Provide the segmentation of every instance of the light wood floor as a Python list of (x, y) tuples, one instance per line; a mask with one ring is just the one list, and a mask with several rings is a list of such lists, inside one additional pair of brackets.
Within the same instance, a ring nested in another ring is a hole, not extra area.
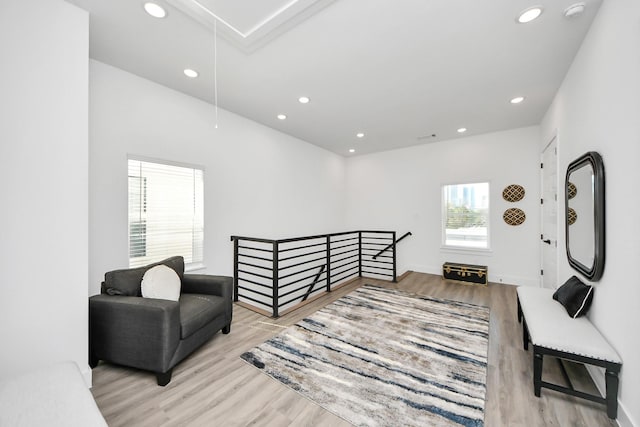
[[(522, 350), (521, 330), (516, 318), (515, 288), (509, 285), (491, 284), (486, 287), (447, 282), (437, 276), (411, 272), (397, 284), (361, 278), (279, 319), (270, 319), (238, 306), (234, 306), (234, 317), (230, 335), (219, 334), (176, 367), (170, 384), (165, 387), (157, 387), (155, 376), (150, 373), (103, 363), (93, 370), (93, 395), (109, 426), (349, 426), (349, 424), (242, 361), (240, 354), (261, 343), (288, 326), (365, 283), (373, 283), (425, 295), (473, 303), (490, 307), (491, 311), (485, 425), (489, 427), (500, 426), (615, 426), (600, 405), (544, 389), (541, 398), (534, 397), (532, 381), (532, 353)], [(568, 370), (575, 387), (593, 393), (596, 389), (582, 365), (569, 365)], [(563, 385), (563, 380), (556, 361), (545, 358), (544, 378)]]

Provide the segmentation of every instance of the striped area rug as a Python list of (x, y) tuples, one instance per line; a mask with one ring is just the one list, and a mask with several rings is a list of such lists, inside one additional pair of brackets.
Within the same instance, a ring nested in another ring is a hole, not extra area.
[(338, 416), (357, 426), (483, 426), (486, 385), (489, 324), (489, 309), (481, 306), (415, 295), (370, 285), (365, 285), (283, 331), (273, 338), (240, 356), (247, 362)]

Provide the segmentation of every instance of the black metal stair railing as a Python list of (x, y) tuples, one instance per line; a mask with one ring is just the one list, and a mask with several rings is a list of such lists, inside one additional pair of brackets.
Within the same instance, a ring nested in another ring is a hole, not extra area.
[(323, 264), (320, 269), (316, 275), (313, 281), (309, 286), (307, 291), (303, 297), (301, 301), (303, 302), (306, 301), (309, 296), (313, 291), (315, 286), (318, 282), (320, 279), (320, 277), (326, 268), (327, 264)]
[[(373, 257), (374, 260), (383, 253), (391, 248), (394, 244), (394, 243), (392, 243), (388, 245), (388, 246), (381, 250), (375, 255)], [(411, 232), (407, 232), (402, 236), (396, 240), (395, 240), (395, 244), (399, 243), (401, 241), (407, 237), (412, 235), (412, 233)]]
[(285, 312), (293, 310), (313, 297), (332, 290), (357, 277), (368, 277), (396, 281), (396, 233), (392, 231), (362, 230), (276, 240), (237, 236), (231, 236), (234, 246), (234, 301), (239, 301), (264, 314), (276, 317)]

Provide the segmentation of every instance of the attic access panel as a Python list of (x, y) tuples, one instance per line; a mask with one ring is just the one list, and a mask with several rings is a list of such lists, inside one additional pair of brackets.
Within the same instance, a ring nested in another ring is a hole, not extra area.
[(256, 50), (324, 8), (335, 0), (166, 0), (171, 4), (209, 29), (213, 33), (216, 19), (218, 23), (217, 30), (220, 35), (245, 52), (251, 52)]

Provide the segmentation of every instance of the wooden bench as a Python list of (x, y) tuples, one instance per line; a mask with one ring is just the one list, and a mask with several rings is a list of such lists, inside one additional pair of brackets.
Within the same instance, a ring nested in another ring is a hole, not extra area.
[[(518, 309), (518, 320), (523, 326), (523, 349), (528, 350), (529, 339), (533, 346), (533, 376), (535, 396), (540, 397), (541, 388), (546, 388), (606, 405), (608, 418), (615, 419), (617, 415), (617, 400), (619, 381), (618, 375), (621, 369), (622, 361), (617, 353), (594, 326), (586, 317), (570, 318), (563, 306), (552, 298), (553, 290), (541, 288), (517, 287)], [(605, 368), (606, 390), (606, 398), (586, 393), (551, 383), (542, 380), (543, 357), (546, 355), (575, 362), (593, 365)]]

